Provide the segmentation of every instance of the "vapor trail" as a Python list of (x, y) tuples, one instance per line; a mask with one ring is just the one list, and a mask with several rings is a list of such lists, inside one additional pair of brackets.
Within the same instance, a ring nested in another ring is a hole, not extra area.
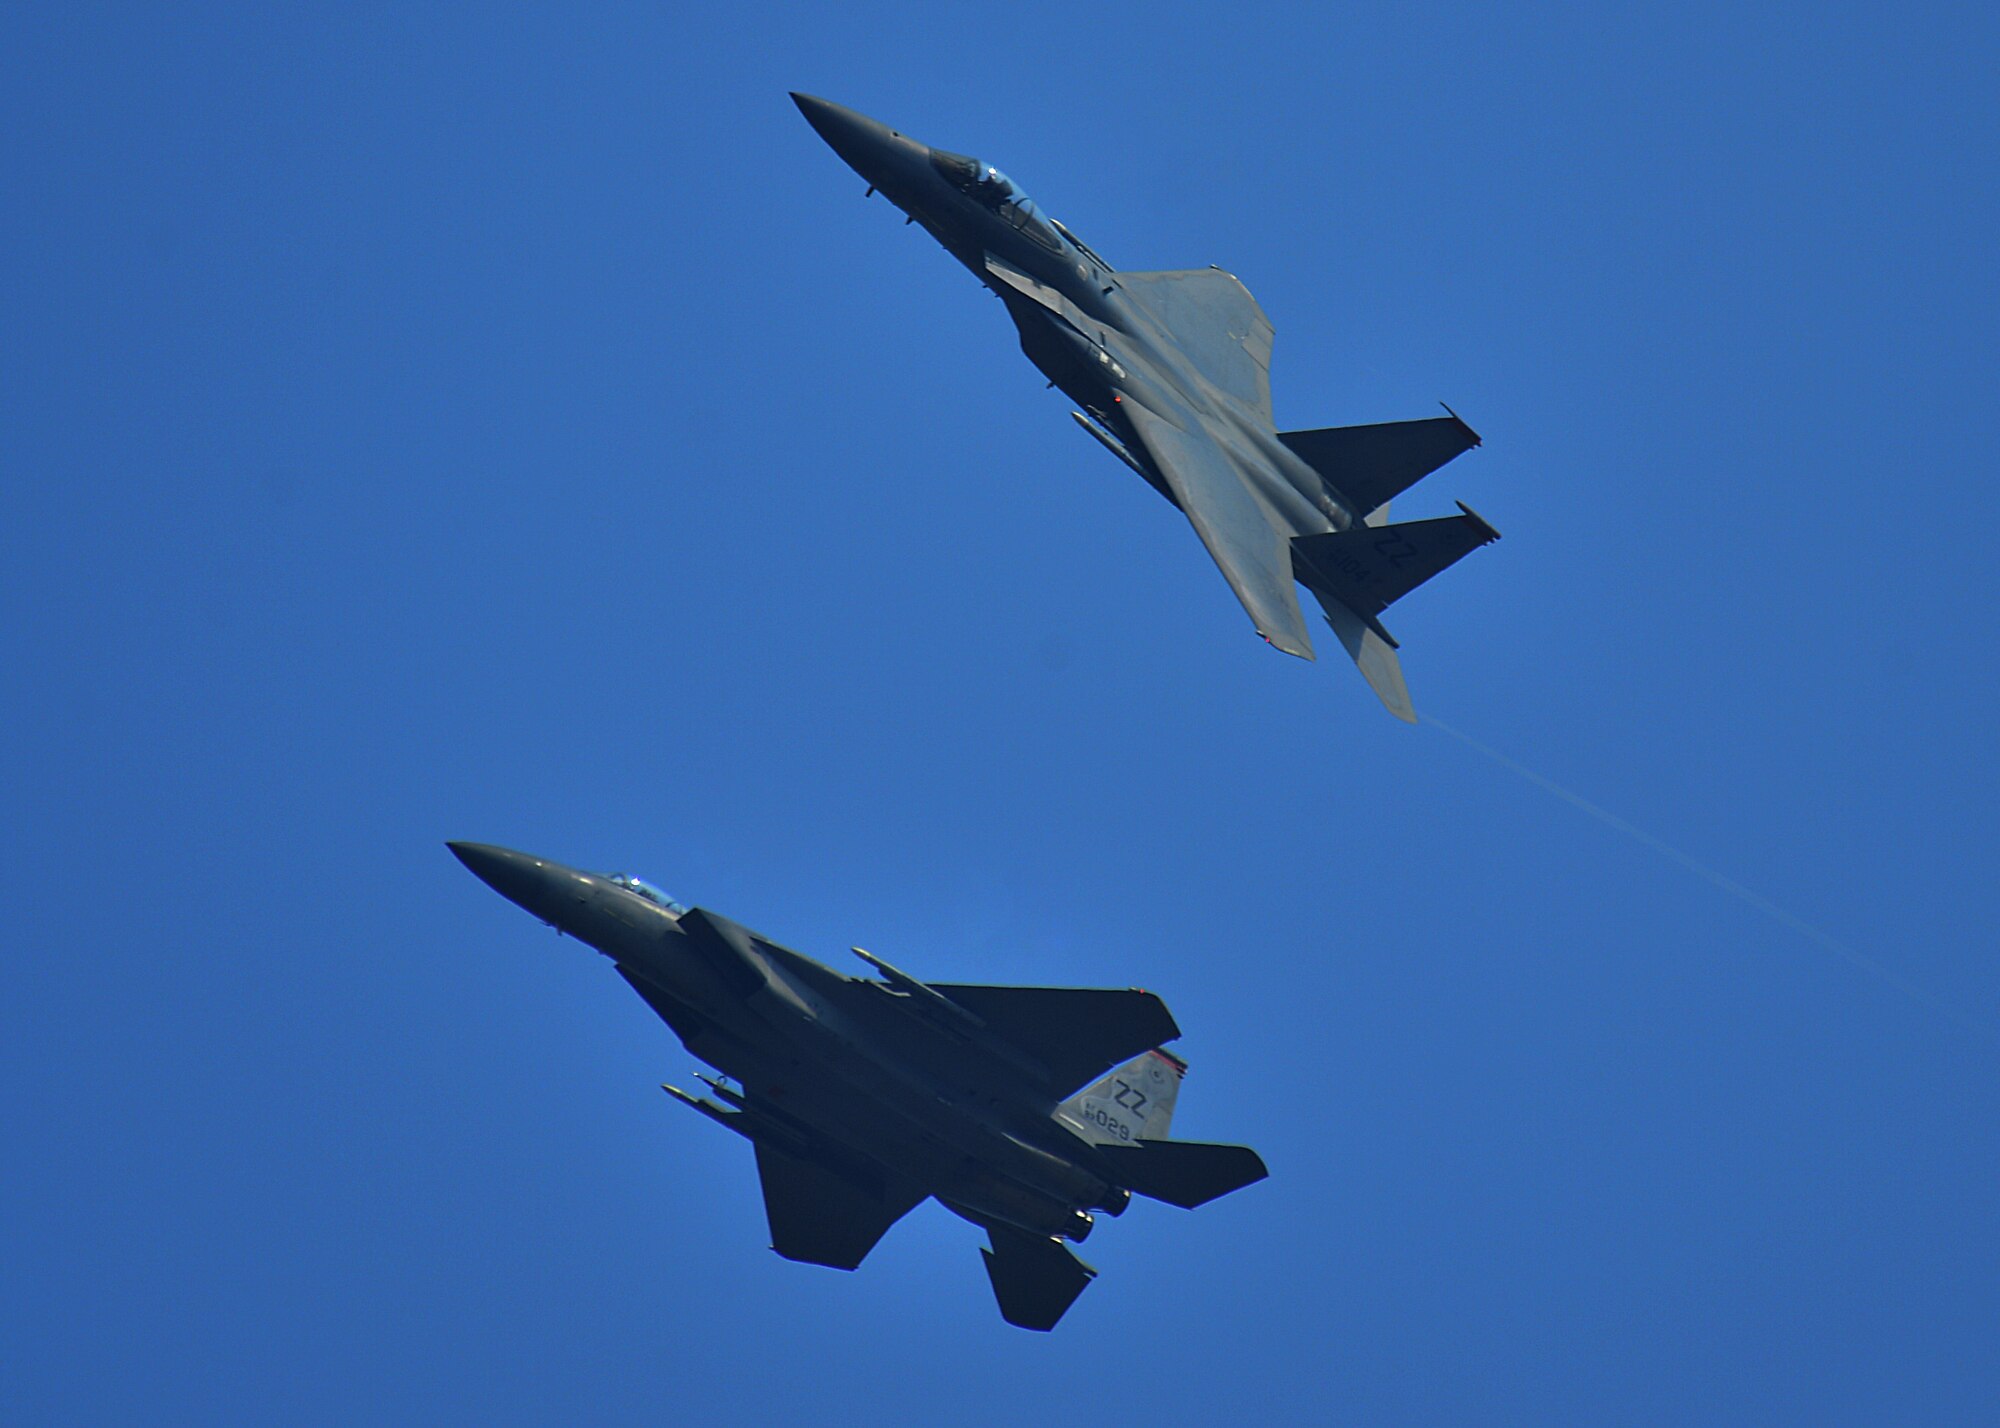
[(1855, 967), (1894, 987), (1916, 1001), (1990, 1040), (1997, 1038), (1993, 1029), (1971, 1018), (1946, 1001), (1905, 979), (1899, 974), (1718, 871), (1476, 739), (1431, 716), (1422, 715), (1421, 720), (1602, 823), (1626, 835)]

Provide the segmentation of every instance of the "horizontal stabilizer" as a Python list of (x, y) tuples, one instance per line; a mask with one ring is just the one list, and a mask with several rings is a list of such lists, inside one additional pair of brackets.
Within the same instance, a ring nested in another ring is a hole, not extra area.
[(1268, 1170), (1257, 1153), (1249, 1147), (1185, 1141), (1159, 1140), (1096, 1147), (1123, 1186), (1138, 1194), (1190, 1209), (1268, 1177)]
[(1445, 417), (1279, 433), (1279, 438), (1360, 514), (1365, 515), (1462, 453), (1481, 444), (1478, 435), (1454, 414)]
[(1460, 516), (1368, 527), (1293, 538), (1293, 549), (1311, 570), (1307, 582), (1318, 593), (1332, 596), (1361, 616), (1364, 622), (1381, 634), (1376, 618), (1387, 607), (1476, 548), (1499, 538), (1499, 533), (1460, 502)]
[(1022, 1051), (1049, 1071), (1048, 1092), (1058, 1100), (1135, 1056), (1181, 1034), (1164, 1002), (1154, 993), (1133, 989), (1050, 988), (938, 983), (930, 989), (978, 1018), (988, 1033)]
[(1095, 1276), (1097, 1271), (1074, 1256), (1059, 1240), (1035, 1236), (997, 1225), (989, 1230), (993, 1248), (980, 1250), (1004, 1320), (1016, 1326), (1044, 1332), (1052, 1329)]

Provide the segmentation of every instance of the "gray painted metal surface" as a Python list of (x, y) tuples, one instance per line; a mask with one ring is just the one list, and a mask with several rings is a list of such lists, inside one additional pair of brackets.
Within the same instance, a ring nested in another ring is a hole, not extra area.
[(839, 156), (948, 250), (1006, 304), (1029, 360), (1081, 407), (1075, 419), (1184, 513), (1265, 640), (1306, 660), (1315, 656), (1294, 585), (1310, 589), (1342, 644), (1389, 710), (1412, 723), (1416, 718), (1381, 611), (1498, 532), (1469, 510), (1436, 520), (1389, 525), (1386, 506), (1393, 496), (1480, 441), (1458, 416), (1284, 433), (1275, 428), (1268, 385), (1273, 327), (1237, 278), (1217, 270), (1118, 272), (989, 163), (928, 146), (842, 105), (794, 93), (799, 110)]

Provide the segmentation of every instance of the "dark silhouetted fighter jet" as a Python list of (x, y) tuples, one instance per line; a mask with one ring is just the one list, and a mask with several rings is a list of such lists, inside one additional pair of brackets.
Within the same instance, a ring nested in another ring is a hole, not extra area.
[(1134, 1192), (1189, 1209), (1266, 1177), (1265, 1165), (1251, 1148), (1165, 1139), (1185, 1063), (1157, 1047), (1180, 1033), (1162, 1000), (1145, 991), (922, 983), (856, 948), (881, 980), (845, 976), (713, 913), (684, 907), (637, 877), (594, 875), (500, 847), (454, 841), (449, 848), (479, 879), (535, 916), (598, 949), (695, 1055), (726, 1074), (705, 1078), (715, 1102), (666, 1086), (670, 1095), (753, 1142), (774, 1250), (789, 1259), (853, 1270), (897, 1220), (929, 1196), (987, 1232), (986, 1267), (1004, 1318), (1024, 1328), (1050, 1330), (1096, 1274), (1064, 1245), (1090, 1233), (1094, 1210), (1120, 1215)]

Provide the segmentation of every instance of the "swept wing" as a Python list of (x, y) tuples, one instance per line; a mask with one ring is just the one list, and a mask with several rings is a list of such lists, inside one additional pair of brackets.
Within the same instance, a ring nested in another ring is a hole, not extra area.
[(1200, 270), (1118, 273), (1115, 280), (1128, 295), (1152, 312), (1198, 369), (1217, 387), (1246, 403), (1268, 423), (1273, 422), (1268, 372), (1274, 330), (1261, 308), (1239, 279), (1217, 268)]
[(1095, 1080), (1107, 1070), (1181, 1035), (1164, 1002), (1155, 994), (1135, 989), (1052, 988), (939, 983), (930, 988), (977, 1018), (992, 1035), (1022, 1051), (1049, 1071), (1050, 1094), (1058, 1100)]
[(1291, 552), (1286, 539), (1272, 524), (1224, 449), (1203, 430), (1184, 430), (1130, 400), (1120, 405), (1139, 441), (1263, 637), (1280, 650), (1309, 660), (1315, 657), (1296, 595)]
[(894, 1223), (925, 1198), (923, 1191), (867, 1186), (813, 1160), (797, 1156), (760, 1141), (755, 1151), (773, 1249), (784, 1258), (847, 1270), (855, 1269)]

